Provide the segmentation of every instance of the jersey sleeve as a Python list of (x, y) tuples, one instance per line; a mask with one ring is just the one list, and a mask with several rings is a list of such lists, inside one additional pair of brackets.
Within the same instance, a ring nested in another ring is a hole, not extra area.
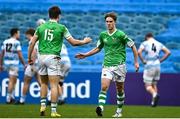
[(35, 32), (34, 34), (37, 38), (39, 35), (39, 27), (38, 27)]
[(166, 48), (166, 46), (164, 46), (161, 42), (160, 44), (160, 49)]
[(102, 40), (102, 35), (100, 35), (98, 40), (96, 46), (97, 47), (100, 49), (102, 49), (104, 47), (103, 38)]
[(20, 42), (18, 42), (17, 45), (16, 49), (17, 47), (17, 51), (21, 51), (22, 50), (21, 47)]
[(71, 37), (72, 37), (72, 36), (67, 28), (65, 26), (64, 33), (64, 37), (67, 39)]
[(134, 41), (130, 38), (122, 31), (120, 33), (121, 39), (123, 39), (124, 43), (127, 44), (128, 47), (132, 47), (134, 45)]
[(145, 47), (144, 43), (141, 43), (140, 47), (138, 48), (140, 49), (144, 49)]
[(124, 33), (124, 37), (125, 43), (126, 43), (128, 47), (132, 47), (134, 45), (134, 41), (125, 34)]

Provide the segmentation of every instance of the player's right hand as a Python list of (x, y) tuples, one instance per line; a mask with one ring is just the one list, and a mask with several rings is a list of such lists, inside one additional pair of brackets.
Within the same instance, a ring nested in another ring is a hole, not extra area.
[(91, 42), (93, 40), (89, 37), (85, 37), (84, 40), (85, 45), (86, 44)]
[(33, 60), (32, 59), (28, 59), (28, 63), (29, 65), (33, 65)]
[(80, 59), (82, 59), (86, 57), (87, 56), (83, 53), (79, 53), (75, 55), (75, 58)]
[(138, 72), (139, 70), (139, 63), (137, 62), (135, 62), (134, 66), (135, 64), (135, 71)]

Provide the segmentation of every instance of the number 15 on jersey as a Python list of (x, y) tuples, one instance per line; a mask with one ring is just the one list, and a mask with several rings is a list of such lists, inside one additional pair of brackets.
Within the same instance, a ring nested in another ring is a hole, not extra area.
[(44, 40), (52, 41), (54, 37), (53, 36), (53, 31), (55, 30), (46, 29), (45, 32), (44, 36)]

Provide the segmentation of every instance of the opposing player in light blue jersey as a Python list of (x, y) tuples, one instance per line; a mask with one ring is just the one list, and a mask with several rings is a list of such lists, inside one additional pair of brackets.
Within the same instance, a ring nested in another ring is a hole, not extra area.
[[(26, 95), (28, 91), (29, 87), (29, 85), (34, 75), (37, 80), (40, 87), (40, 81), (41, 83), (40, 76), (38, 73), (39, 68), (38, 63), (37, 53), (38, 49), (38, 45), (37, 43), (39, 42), (37, 42), (34, 49), (32, 57), (34, 63), (31, 65), (28, 64), (26, 70), (25, 68), (24, 79), (24, 83), (23, 87), (22, 94), (19, 101), (16, 102), (16, 104), (24, 104), (26, 100)], [(33, 36), (35, 32), (35, 30), (31, 28), (29, 29), (25, 32), (26, 37), (29, 41), (29, 43), (30, 43)]]
[[(138, 52), (139, 56), (141, 60), (144, 65), (144, 72), (143, 77), (145, 85), (146, 90), (152, 95), (152, 100), (151, 104), (153, 107), (157, 106), (159, 98), (157, 86), (157, 83), (160, 79), (160, 63), (164, 61), (170, 54), (170, 51), (162, 44), (153, 38), (153, 37), (152, 33), (148, 33), (145, 37), (145, 41), (141, 44), (139, 49)], [(165, 53), (165, 54), (161, 59), (159, 55), (161, 50)], [(142, 53), (143, 51), (145, 52), (145, 56), (143, 57)]]
[(60, 63), (61, 71), (62, 75), (59, 83), (59, 104), (64, 104), (65, 103), (63, 95), (63, 83), (65, 78), (68, 74), (70, 70), (71, 66), (71, 62), (69, 56), (68, 57), (68, 52), (67, 48), (65, 44), (63, 44), (62, 47), (60, 55), (61, 57), (61, 65)]
[[(0, 64), (0, 70), (2, 71), (4, 69), (8, 71), (9, 72), (9, 76), (8, 91), (6, 99), (6, 103), (8, 104), (16, 102), (15, 101), (13, 94), (12, 94), (16, 84), (18, 73), (18, 71), (19, 59), (24, 66), (25, 68), (25, 62), (22, 55), (20, 41), (17, 40), (20, 38), (20, 32), (18, 28), (12, 28), (10, 31), (11, 37), (3, 42), (2, 49)], [(4, 63), (4, 67), (3, 65)]]

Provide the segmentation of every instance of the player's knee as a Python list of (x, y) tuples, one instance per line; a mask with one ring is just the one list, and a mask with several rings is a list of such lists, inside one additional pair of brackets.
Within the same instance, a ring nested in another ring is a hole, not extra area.
[(108, 86), (106, 85), (102, 85), (102, 91), (107, 91), (108, 90)]
[(152, 89), (152, 86), (148, 85), (147, 87), (146, 85), (146, 90), (149, 91)]

